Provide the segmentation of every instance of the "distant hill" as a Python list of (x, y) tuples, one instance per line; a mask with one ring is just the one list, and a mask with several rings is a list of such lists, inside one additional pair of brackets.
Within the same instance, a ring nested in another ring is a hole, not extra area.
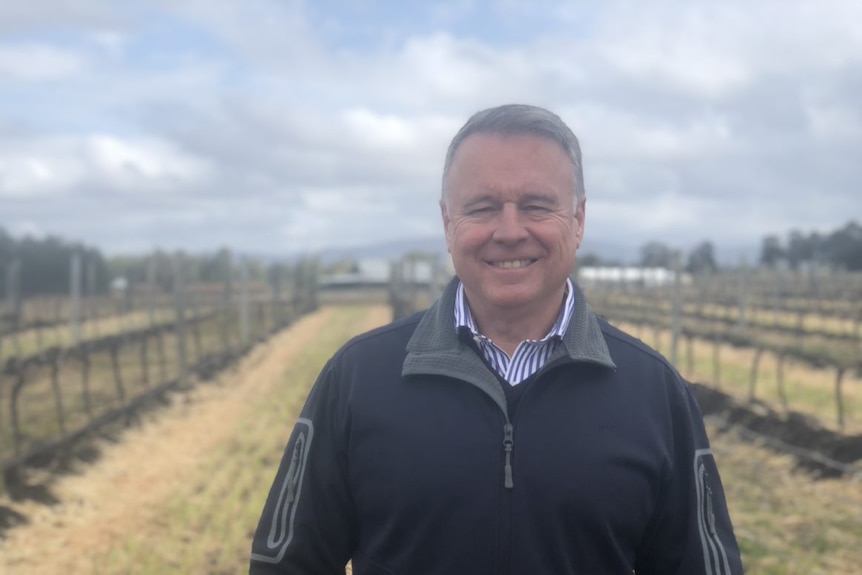
[(357, 259), (393, 259), (412, 252), (439, 254), (442, 258), (448, 256), (446, 245), (443, 237), (437, 238), (417, 238), (370, 244), (352, 247), (325, 250), (317, 254), (324, 263), (352, 256)]
[(245, 253), (239, 257), (246, 257), (266, 264), (279, 263), (291, 264), (302, 257), (315, 256), (325, 265), (348, 258), (361, 259), (394, 259), (411, 252), (435, 253), (444, 258), (448, 256), (444, 238), (442, 236), (438, 238), (413, 238), (393, 241), (326, 249), (311, 253), (291, 254)]

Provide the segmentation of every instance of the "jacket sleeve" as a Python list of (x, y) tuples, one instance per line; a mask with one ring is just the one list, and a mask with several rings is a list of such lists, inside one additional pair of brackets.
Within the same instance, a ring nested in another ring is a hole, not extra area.
[(689, 386), (671, 369), (668, 377), (672, 432), (672, 461), (663, 480), (661, 492), (651, 526), (638, 552), (636, 571), (637, 575), (741, 575), (743, 571), (739, 550), (728, 511), (724, 491), (714, 457), (709, 444), (701, 412)]
[(343, 574), (353, 546), (355, 523), (346, 475), (345, 429), (346, 409), (342, 400), (332, 359), (324, 368), (309, 395), (293, 430), (266, 502), (253, 539), (249, 575), (326, 575)]

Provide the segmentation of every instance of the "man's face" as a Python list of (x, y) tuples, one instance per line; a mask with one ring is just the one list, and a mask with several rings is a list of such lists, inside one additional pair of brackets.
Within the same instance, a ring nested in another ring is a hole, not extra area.
[(452, 257), (456, 273), (463, 282), (468, 300), (475, 314), (559, 309), (566, 277), (572, 272), (576, 252), (581, 242), (584, 219), (584, 202), (575, 209), (573, 195), (573, 170), (568, 157), (560, 145), (549, 139), (531, 135), (472, 134), (457, 149), (445, 183), (446, 194), (441, 206), (448, 249)]

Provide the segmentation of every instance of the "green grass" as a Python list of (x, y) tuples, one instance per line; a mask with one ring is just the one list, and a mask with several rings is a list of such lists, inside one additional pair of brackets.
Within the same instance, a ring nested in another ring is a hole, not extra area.
[[(20, 430), (24, 441), (22, 452), (61, 435), (51, 383), (51, 367), (47, 365), (30, 369), (17, 400)], [(179, 370), (176, 332), (168, 332), (163, 335), (164, 365), (159, 354), (157, 337), (147, 339), (147, 366), (149, 385), (144, 383), (139, 341), (122, 344), (119, 355), (120, 371), (126, 401), (138, 396), (148, 389), (175, 378)], [(89, 382), (92, 415), (96, 417), (123, 404), (115, 379), (110, 352), (104, 349), (90, 354)], [(61, 366), (59, 377), (66, 432), (80, 429), (91, 420), (84, 407), (83, 362), (71, 356)], [(205, 320), (198, 325), (200, 344), (196, 343), (194, 330), (190, 325), (186, 332), (186, 354), (188, 366), (194, 364), (202, 355), (224, 351), (222, 320), (220, 316)], [(0, 375), (3, 379), (0, 386), (0, 462), (14, 454), (13, 429), (10, 411), (14, 376)], [(230, 333), (229, 346), (239, 345), (238, 318), (232, 317), (226, 326)], [(253, 313), (250, 323), (250, 334), (262, 333), (269, 327), (261, 325)]]
[[(721, 345), (719, 358), (720, 366), (720, 381), (716, 383), (714, 377), (712, 341), (696, 340), (692, 374), (688, 370), (687, 346), (684, 338), (679, 338), (677, 367), (686, 378), (692, 381), (711, 385), (744, 401), (749, 398), (751, 369), (755, 352), (754, 348), (734, 348), (727, 344)], [(823, 426), (838, 429), (835, 393), (835, 370), (831, 368), (823, 369), (812, 368), (798, 361), (787, 359), (784, 365), (784, 386), (789, 409), (816, 418)], [(777, 357), (769, 352), (764, 352), (759, 363), (755, 397), (781, 413), (783, 408), (777, 382)], [(862, 391), (858, 387), (859, 378), (854, 378), (852, 373), (846, 372), (843, 386), (845, 433), (862, 433)], [(670, 333), (666, 330), (659, 330), (659, 339), (655, 340), (655, 329), (614, 322), (669, 358), (671, 354)]]
[[(2, 348), (0, 348), (0, 361), (4, 362), (12, 357), (28, 357), (39, 353), (52, 347), (69, 347), (72, 343), (72, 333), (68, 324), (60, 324), (55, 326), (40, 328), (33, 328), (17, 334), (2, 335)], [(85, 341), (115, 335), (132, 330), (142, 329), (150, 326), (149, 312), (130, 312), (130, 313), (82, 321), (78, 341)], [(155, 312), (154, 320), (156, 325), (169, 324), (175, 320), (175, 313), (169, 309), (160, 309)]]
[(721, 434), (710, 424), (708, 429), (721, 475), (747, 575), (823, 575), (837, 573), (856, 573), (862, 561), (862, 491), (859, 484), (848, 480), (816, 480), (804, 473), (795, 470), (792, 459), (745, 442), (734, 433)]

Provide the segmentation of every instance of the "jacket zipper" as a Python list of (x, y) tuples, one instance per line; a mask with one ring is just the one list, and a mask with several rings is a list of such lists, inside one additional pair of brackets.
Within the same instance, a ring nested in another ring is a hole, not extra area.
[(511, 459), (514, 444), (513, 435), (513, 425), (509, 422), (507, 417), (507, 421), (504, 425), (504, 435), (503, 444), (505, 456), (504, 473), (504, 486), (506, 489), (510, 489), (514, 488)]
[(513, 475), (512, 460), (514, 444), (514, 427), (506, 413), (503, 428), (504, 472), (503, 491), (501, 501), (500, 532), (499, 537), (500, 553), (498, 557), (499, 564), (495, 572), (501, 575), (508, 575), (511, 570), (512, 519), (513, 507)]
[[(503, 411), (505, 422), (503, 429), (504, 434), (503, 441), (503, 445), (505, 457), (504, 470), (504, 488), (511, 490), (514, 486), (513, 479), (512, 459), (514, 443), (514, 436), (513, 438), (514, 427), (505, 409)], [(550, 364), (546, 364), (535, 376), (541, 375), (551, 368), (564, 363), (561, 361), (556, 361)], [(523, 396), (516, 410), (519, 411), (523, 403)], [(517, 419), (517, 413), (514, 413), (515, 419)]]
[[(501, 568), (497, 571), (504, 575), (508, 575), (511, 571), (511, 559), (513, 498), (513, 489), (514, 485), (512, 460), (514, 445), (514, 426), (507, 412), (504, 408), (503, 413), (505, 420), (503, 428), (503, 447), (505, 456), (504, 465), (504, 493), (505, 507), (503, 511), (503, 519), (501, 537)], [(539, 377), (555, 366), (565, 363), (560, 360), (547, 364), (533, 377)], [(517, 420), (518, 414), (522, 410), (526, 397), (529, 393), (529, 388), (521, 398), (512, 419)]]

